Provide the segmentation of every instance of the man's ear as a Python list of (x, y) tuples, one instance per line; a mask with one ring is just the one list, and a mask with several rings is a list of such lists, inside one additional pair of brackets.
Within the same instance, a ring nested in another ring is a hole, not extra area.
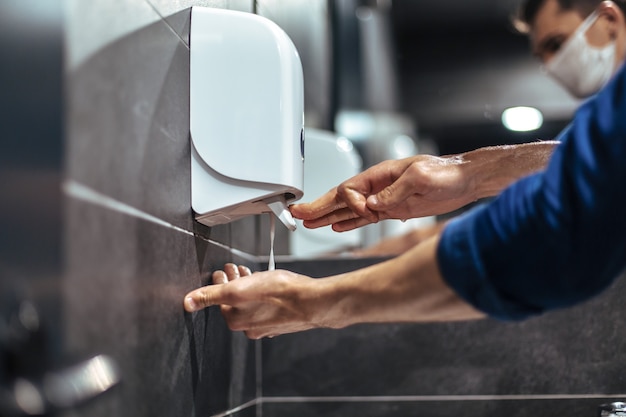
[(608, 23), (609, 34), (611, 39), (616, 39), (619, 29), (626, 26), (626, 21), (624, 15), (622, 11), (618, 5), (612, 1), (604, 1), (598, 6), (597, 11), (600, 17), (604, 18)]

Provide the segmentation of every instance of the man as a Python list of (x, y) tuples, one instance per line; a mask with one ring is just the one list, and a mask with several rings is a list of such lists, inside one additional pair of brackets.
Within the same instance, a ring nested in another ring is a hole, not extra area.
[[(369, 196), (367, 205), (357, 199), (366, 192), (354, 188), (365, 186), (350, 180), (339, 186), (336, 193), (328, 193), (302, 214), (306, 226), (313, 228), (331, 224), (335, 231), (345, 231), (387, 218), (407, 218), (399, 204), (412, 205), (410, 211), (414, 217), (446, 213), (481, 198), (494, 196), (515, 180), (544, 168), (558, 142), (548, 141), (537, 143), (484, 148), (462, 154), (443, 157), (419, 155), (400, 161), (388, 161), (371, 168), (375, 170), (391, 170), (399, 179), (375, 195)], [(597, 92), (609, 79), (626, 58), (626, 32), (622, 17), (626, 12), (626, 0), (603, 3), (597, 0), (530, 0), (525, 3), (515, 24), (519, 31), (529, 35), (532, 53), (546, 66), (547, 71), (573, 95), (579, 98), (587, 97)], [(373, 246), (356, 252), (360, 255), (397, 255), (440, 231), (444, 224), (439, 223), (430, 227), (417, 229), (401, 236), (386, 239)], [(333, 199), (347, 204), (335, 211), (324, 208), (333, 204)], [(369, 173), (371, 177), (378, 178), (377, 173)], [(559, 50), (559, 59), (552, 59)], [(567, 49), (562, 48), (568, 38)], [(356, 215), (361, 208), (363, 215)]]
[[(506, 320), (520, 319), (585, 300), (605, 288), (626, 267), (626, 217), (622, 212), (626, 199), (626, 71), (623, 65), (604, 88), (577, 111), (573, 123), (560, 134), (561, 143), (554, 152), (545, 171), (529, 175), (507, 187), (494, 201), (450, 222), (443, 231), (394, 259), (360, 270), (321, 279), (313, 279), (286, 271), (275, 271), (251, 274), (248, 269), (230, 264), (213, 274), (214, 285), (193, 291), (185, 297), (185, 309), (192, 311), (218, 304), (232, 330), (244, 330), (249, 337), (256, 338), (320, 327), (338, 328), (361, 322), (389, 322), (473, 319), (487, 315)], [(311, 204), (291, 207), (293, 215), (304, 219), (308, 227), (332, 223), (335, 230), (347, 230), (384, 218), (406, 218), (452, 209), (446, 203), (454, 199), (460, 205), (474, 196), (463, 187), (446, 190), (446, 175), (441, 179), (437, 165), (432, 172), (443, 187), (428, 188), (420, 196), (420, 181), (411, 185), (411, 163), (393, 161), (384, 168), (366, 171)], [(593, 16), (582, 6), (590, 1), (574, 0), (576, 7), (564, 6), (556, 0), (528, 0), (523, 16), (529, 26), (532, 47), (547, 64), (589, 53), (597, 34), (597, 48), (614, 42), (614, 62), (622, 62), (626, 53), (624, 12), (613, 2), (596, 2)], [(580, 32), (588, 45), (570, 47), (572, 37), (580, 37)], [(589, 77), (582, 66), (576, 78), (589, 81)], [(551, 47), (557, 38), (562, 40), (560, 49)], [(546, 21), (553, 21), (552, 29), (540, 27)], [(473, 179), (460, 175), (465, 184), (471, 184)], [(563, 74), (561, 65), (555, 64), (557, 74)], [(431, 205), (431, 213), (425, 207)]]

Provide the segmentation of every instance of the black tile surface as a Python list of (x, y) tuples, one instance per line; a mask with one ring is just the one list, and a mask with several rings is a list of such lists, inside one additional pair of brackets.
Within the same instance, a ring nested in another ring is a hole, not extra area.
[[(189, 45), (190, 41), (191, 8), (188, 8), (166, 16), (162, 16), (167, 23), (181, 38), (186, 45)], [(158, 11), (161, 13), (161, 10)]]
[(393, 402), (349, 402), (315, 403), (263, 403), (263, 417), (285, 417), (289, 416), (308, 417), (343, 417), (348, 416), (371, 417), (406, 417), (410, 416), (429, 417), (455, 417), (459, 416), (468, 417), (545, 417), (564, 416), (573, 417), (597, 417), (597, 406), (603, 403), (616, 401), (614, 399), (548, 400), (540, 400), (455, 401)]
[(68, 144), (67, 165), (70, 178), (95, 190), (190, 231), (193, 226), (190, 210), (189, 82), (189, 49), (165, 22), (160, 21), (130, 33), (101, 49), (68, 74), (66, 81), (68, 94)]
[(67, 219), (67, 275), (64, 280), (64, 311), (66, 350), (77, 357), (88, 357), (98, 354), (107, 354), (117, 361), (122, 371), (122, 383), (101, 401), (86, 405), (82, 415), (99, 416), (136, 416), (165, 415), (169, 416), (210, 415), (238, 406), (257, 397), (254, 343), (227, 328), (218, 308), (214, 307), (192, 314), (183, 312), (182, 299), (187, 291), (208, 283), (211, 271), (229, 261), (246, 262), (232, 257), (230, 252), (188, 234), (99, 206), (73, 199), (66, 201)]
[(619, 394), (626, 392), (626, 378), (623, 370), (626, 366), (626, 339), (620, 334), (626, 324), (622, 296), (626, 288), (626, 280), (622, 276), (608, 292), (581, 306), (553, 313), (521, 323), (504, 323), (487, 320), (472, 322), (425, 324), (360, 325), (341, 330), (317, 330), (263, 340), (263, 390), (265, 396), (478, 395), (529, 394), (584, 394), (588, 393)]

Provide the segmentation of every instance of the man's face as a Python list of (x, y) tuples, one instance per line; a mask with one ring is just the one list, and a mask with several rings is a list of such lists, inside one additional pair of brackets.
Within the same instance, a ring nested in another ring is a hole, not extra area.
[[(551, 60), (565, 42), (577, 29), (587, 16), (581, 16), (577, 10), (562, 10), (556, 0), (546, 0), (537, 13), (529, 34), (532, 53), (539, 58), (544, 65)], [(612, 39), (612, 31), (617, 26), (609, 26), (616, 22), (610, 22), (603, 14), (599, 19), (592, 25), (586, 33), (587, 40), (590, 45), (598, 47), (602, 47), (608, 44)], [(618, 28), (619, 30), (624, 31), (624, 27)], [(618, 51), (622, 49), (618, 47)]]

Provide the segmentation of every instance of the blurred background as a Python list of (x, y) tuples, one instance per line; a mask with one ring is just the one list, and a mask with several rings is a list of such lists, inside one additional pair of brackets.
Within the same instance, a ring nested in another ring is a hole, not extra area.
[[(274, 2), (263, 2), (259, 11), (280, 24), (291, 36), (301, 55), (305, 74), (305, 125), (330, 131), (352, 142), (362, 160), (362, 170), (385, 159), (402, 158), (419, 153), (448, 155), (487, 146), (553, 139), (567, 123), (578, 103), (563, 89), (543, 72), (537, 60), (530, 54), (528, 37), (515, 31), (513, 20), (520, 2), (516, 0), (497, 1), (487, 0), (468, 1), (355, 0), (308, 3), (306, 7), (317, 12), (303, 14), (301, 2), (281, 3), (279, 7), (270, 7)], [(403, 224), (397, 221), (387, 221), (363, 228), (353, 240), (364, 246), (369, 246), (386, 237), (398, 235), (414, 228), (431, 224), (435, 219), (416, 219)], [(315, 182), (304, 189), (327, 190), (349, 176), (333, 172), (323, 160), (316, 167), (314, 159), (308, 159), (308, 168), (317, 175), (305, 175), (305, 181)], [(504, 110), (519, 108), (535, 110), (534, 114), (520, 116), (521, 125), (514, 128), (504, 126), (503, 115)], [(329, 250), (340, 249), (338, 239), (327, 231), (297, 231), (293, 240), (299, 239), (301, 234), (315, 234), (326, 242)], [(302, 202), (317, 197), (306, 192)], [(305, 241), (309, 247), (314, 238)]]
[[(256, 216), (209, 228), (196, 222), (190, 209), (189, 40), (191, 6), (203, 6), (257, 14), (276, 22), (291, 37), (301, 56), (304, 74), (307, 146), (319, 138), (319, 158), (307, 158), (308, 188), (318, 194), (344, 179), (332, 174), (325, 152), (346, 152), (340, 175), (349, 176), (384, 159), (401, 158), (419, 153), (450, 154), (485, 146), (555, 138), (578, 104), (543, 73), (529, 52), (527, 38), (514, 32), (510, 21), (518, 0), (55, 0), (0, 0), (0, 389), (0, 415), (121, 416), (364, 416), (451, 415), (536, 417), (557, 415), (594, 416), (597, 404), (623, 395), (624, 327), (623, 290), (609, 291), (589, 304), (519, 324), (493, 322), (373, 325), (356, 326), (342, 331), (319, 330), (260, 341), (249, 341), (242, 333), (229, 331), (217, 307), (191, 315), (182, 311), (182, 296), (192, 289), (209, 283), (212, 272), (230, 261), (265, 270), (269, 251), (269, 215)], [(425, 223), (399, 222), (375, 226), (343, 240), (326, 236), (317, 253), (367, 245)], [(346, 257), (328, 260), (292, 259), (276, 265), (316, 277), (336, 274), (381, 261)], [(509, 129), (502, 123), (503, 110), (520, 106), (532, 107), (542, 114), (520, 120), (536, 124)], [(287, 257), (294, 253), (293, 238), (281, 227), (277, 228), (276, 253)]]
[[(564, 90), (542, 72), (538, 63), (530, 54), (527, 37), (516, 32), (511, 21), (520, 2), (515, 0), (498, 1), (484, 0), (461, 2), (453, 0), (433, 1), (389, 0), (368, 1), (349, 0), (334, 2), (335, 34), (335, 129), (342, 131), (341, 117), (344, 111), (361, 108), (373, 113), (385, 112), (398, 113), (408, 118), (413, 125), (418, 142), (431, 141), (442, 154), (454, 153), (486, 145), (523, 142), (538, 139), (552, 139), (570, 117), (577, 104)], [(528, 132), (513, 132), (503, 126), (501, 117), (504, 109), (517, 106), (529, 106), (537, 109), (543, 114), (543, 125)]]

